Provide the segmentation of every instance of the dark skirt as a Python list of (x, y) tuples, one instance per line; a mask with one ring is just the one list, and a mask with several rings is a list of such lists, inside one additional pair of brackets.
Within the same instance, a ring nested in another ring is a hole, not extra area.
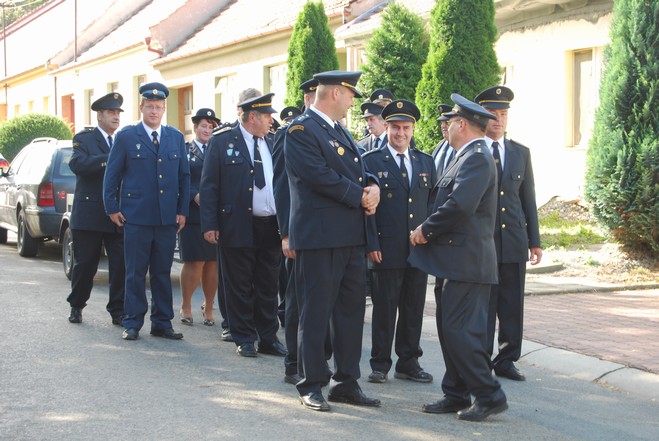
[(179, 242), (181, 261), (216, 261), (216, 245), (211, 244), (206, 241), (201, 232), (200, 224), (186, 224), (185, 226), (181, 231), (179, 235)]

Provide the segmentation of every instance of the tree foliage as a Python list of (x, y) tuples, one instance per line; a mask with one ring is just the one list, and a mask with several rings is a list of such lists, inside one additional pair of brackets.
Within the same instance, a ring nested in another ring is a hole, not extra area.
[(374, 31), (365, 51), (366, 62), (362, 67), (363, 74), (359, 83), (360, 90), (367, 94), (378, 88), (383, 88), (391, 91), (397, 99), (415, 100), (416, 86), (421, 78), (421, 67), (426, 59), (428, 51), (428, 36), (425, 30), (423, 20), (399, 2), (393, 2), (386, 7), (381, 16), (382, 22), (380, 27)]
[(317, 73), (332, 70), (336, 70), (339, 66), (335, 40), (329, 26), (329, 22), (322, 1), (314, 2), (308, 1), (299, 14), (290, 39), (288, 49), (288, 71), (286, 81), (287, 93), (285, 101), (286, 106), (295, 106), (301, 108), (304, 103), (303, 93), (298, 86)]
[(0, 28), (10, 26), (14, 22), (21, 18), (48, 1), (50, 0), (32, 0), (34, 1), (12, 2), (12, 3), (0, 1), (0, 4), (6, 3), (6, 6), (2, 6), (4, 17), (4, 22), (0, 24)]
[(428, 58), (422, 69), (422, 78), (416, 90), (416, 103), (421, 112), (421, 118), (415, 130), (418, 145), (428, 151), (433, 148), (442, 137), (440, 127), (436, 120), (438, 114), (437, 105), (441, 103), (451, 104), (450, 95), (455, 92), (471, 100), (481, 91), (499, 83), (501, 72), (493, 46), (497, 32), (494, 23), (494, 5), (492, 0), (437, 0), (430, 17), (430, 44)]
[(651, 252), (655, 258), (659, 256), (659, 234), (657, 223), (659, 216), (659, 120), (657, 113), (659, 86), (659, 59), (656, 54), (659, 43), (659, 2), (651, 0), (615, 0), (610, 34), (611, 43), (605, 50), (605, 65), (600, 87), (600, 105), (596, 111), (593, 133), (588, 150), (585, 197), (592, 203), (595, 217), (612, 231), (615, 237), (630, 248)]
[(70, 126), (63, 120), (55, 116), (43, 114), (27, 114), (27, 115), (16, 117), (4, 123), (0, 126), (0, 151), (5, 158), (10, 162), (14, 158), (23, 147), (30, 143), (33, 139), (41, 137), (52, 137), (58, 139), (64, 140), (72, 138), (72, 132)]

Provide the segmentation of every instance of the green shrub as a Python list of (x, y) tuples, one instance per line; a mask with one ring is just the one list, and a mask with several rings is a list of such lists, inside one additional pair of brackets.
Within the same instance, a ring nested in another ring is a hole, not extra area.
[(299, 90), (300, 84), (312, 78), (314, 74), (326, 71), (335, 70), (339, 68), (338, 58), (336, 52), (336, 43), (332, 32), (329, 26), (329, 21), (323, 3), (308, 1), (299, 14), (295, 23), (289, 43), (287, 64), (288, 70), (286, 80), (287, 92), (285, 102), (286, 106), (295, 106), (300, 108), (304, 105), (303, 91)]
[(437, 105), (441, 103), (452, 104), (450, 97), (451, 93), (457, 93), (471, 100), (484, 89), (499, 84), (501, 72), (494, 49), (497, 31), (494, 22), (494, 2), (490, 0), (437, 0), (431, 12), (429, 24), (430, 28), (430, 43), (428, 57), (422, 69), (422, 77), (416, 89), (416, 103), (421, 112), (421, 117), (415, 128), (416, 144), (426, 151), (431, 151), (442, 138), (440, 126), (436, 119), (439, 115)]
[(72, 132), (70, 126), (64, 121), (58, 117), (44, 114), (29, 114), (11, 119), (0, 126), (0, 152), (8, 161), (12, 161), (13, 159), (23, 147), (30, 143), (33, 139), (41, 137), (52, 137), (58, 139), (64, 140), (72, 138)]
[(611, 44), (606, 48), (604, 70), (600, 86), (600, 105), (596, 111), (593, 132), (588, 153), (587, 164), (585, 196), (592, 204), (595, 217), (612, 232), (615, 238), (632, 250), (648, 252), (655, 258), (659, 257), (659, 142), (659, 120), (656, 109), (659, 103), (659, 60), (657, 53), (659, 34), (659, 2), (644, 0), (615, 0), (614, 5), (611, 32)]

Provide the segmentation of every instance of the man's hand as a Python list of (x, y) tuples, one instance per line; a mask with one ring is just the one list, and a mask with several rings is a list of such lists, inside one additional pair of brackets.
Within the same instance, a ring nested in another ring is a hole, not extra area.
[(290, 259), (295, 259), (296, 255), (295, 250), (289, 248), (289, 240), (288, 236), (284, 238), (282, 240), (282, 251), (285, 257), (286, 257)]
[(126, 219), (121, 212), (117, 212), (109, 215), (110, 218), (113, 223), (120, 227), (123, 227), (126, 220)]
[(542, 249), (539, 247), (532, 247), (528, 250), (530, 250), (530, 261), (531, 265), (536, 265), (540, 263), (542, 258)]
[(178, 234), (185, 226), (186, 221), (186, 217), (183, 215), (178, 215), (177, 213), (176, 218), (176, 222), (178, 226), (177, 233)]
[(378, 263), (378, 264), (382, 263), (382, 255), (381, 251), (373, 251), (368, 253), (368, 257), (371, 262)]
[(220, 236), (219, 230), (212, 230), (210, 231), (205, 231), (203, 235), (205, 240), (210, 243), (213, 244), (217, 244)]
[(377, 206), (380, 200), (380, 187), (374, 184), (371, 184), (363, 189), (361, 201), (361, 205), (365, 210), (365, 215), (374, 215), (376, 211)]
[(428, 243), (428, 240), (424, 237), (421, 226), (420, 224), (412, 233), (410, 236), (410, 244), (413, 246), (419, 245), (423, 245)]

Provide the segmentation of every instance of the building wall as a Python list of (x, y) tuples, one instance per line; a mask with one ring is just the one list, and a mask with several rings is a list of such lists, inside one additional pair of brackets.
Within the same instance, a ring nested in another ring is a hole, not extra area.
[(584, 109), (585, 117), (591, 118), (597, 103), (599, 83), (602, 67), (601, 53), (604, 45), (608, 44), (611, 19), (610, 13), (595, 20), (575, 19), (554, 22), (529, 29), (505, 32), (500, 35), (495, 47), (500, 64), (506, 69), (505, 83), (516, 93), (509, 112), (508, 136), (531, 148), (536, 182), (538, 203), (542, 204), (557, 195), (568, 198), (576, 198), (583, 195), (583, 181), (587, 143), (591, 133), (584, 130), (579, 145), (574, 145), (573, 136), (575, 113), (573, 109), (575, 104), (574, 51), (593, 48), (594, 57), (591, 71), (583, 81), (590, 83), (588, 89), (583, 92), (591, 98), (590, 109)]

